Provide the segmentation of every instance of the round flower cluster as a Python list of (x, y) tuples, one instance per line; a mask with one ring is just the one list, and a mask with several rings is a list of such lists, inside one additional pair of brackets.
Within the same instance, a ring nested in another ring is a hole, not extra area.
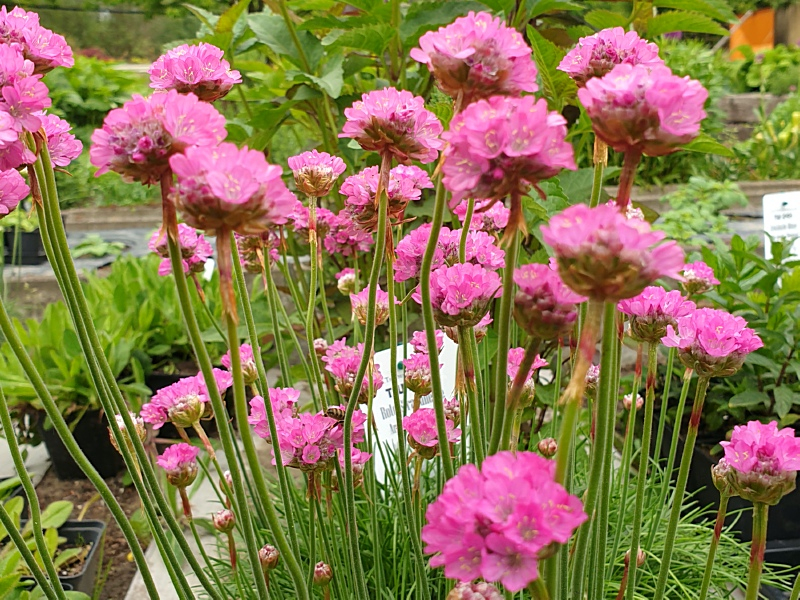
[[(140, 414), (144, 421), (151, 424), (154, 429), (160, 429), (165, 423), (170, 422), (178, 428), (190, 428), (196, 425), (207, 411), (206, 405), (209, 401), (209, 393), (201, 373), (196, 376), (183, 378), (177, 382), (159, 390), (155, 393), (149, 402), (143, 405)], [(214, 368), (213, 373), (217, 388), (221, 394), (232, 385), (232, 379), (229, 372)]]
[[(470, 327), (476, 326), (486, 314), (493, 299), (500, 296), (502, 291), (502, 283), (498, 274), (481, 266), (468, 263), (459, 263), (452, 266), (442, 266), (431, 273), (431, 300), (434, 316), (440, 325), (451, 327), (465, 326)], [(422, 304), (421, 294), (418, 288), (412, 296), (417, 303)]]
[(707, 90), (698, 82), (689, 78), (676, 76), (665, 66), (650, 67), (643, 65), (620, 64), (603, 77), (590, 79), (583, 88), (578, 91), (579, 98), (591, 120), (596, 135), (616, 151), (642, 153), (652, 156), (661, 156), (674, 152), (697, 136), (702, 119), (706, 116), (703, 106), (708, 96)]
[[(276, 423), (276, 430), (281, 428), (285, 424), (298, 416), (300, 392), (293, 388), (269, 388), (268, 393), (274, 418)], [(249, 401), (250, 411), (247, 422), (252, 425), (256, 434), (271, 443), (271, 437), (264, 397), (256, 395)]]
[(411, 92), (391, 87), (363, 94), (361, 100), (354, 102), (352, 106), (344, 110), (346, 121), (338, 137), (355, 139), (364, 150), (377, 152), (382, 154), (389, 153), (401, 163), (406, 164), (411, 160), (417, 160), (424, 164), (432, 162), (437, 159), (439, 151), (445, 143), (439, 138), (443, 128), (436, 116), (425, 108), (423, 98), (414, 96)]
[[(115, 414), (115, 420), (122, 436), (124, 443), (132, 455), (134, 452), (134, 446), (131, 434), (128, 430), (123, 417), (121, 414)], [(147, 437), (147, 431), (143, 419), (135, 413), (129, 411), (129, 416), (133, 424), (134, 429), (133, 433), (143, 444)], [(120, 454), (121, 452), (112, 430), (109, 426), (109, 436), (111, 444)]]
[[(340, 189), (340, 193), (346, 197), (345, 206), (355, 223), (367, 231), (373, 232), (377, 229), (378, 216), (376, 196), (380, 180), (379, 168), (374, 165), (346, 179)], [(407, 203), (421, 199), (421, 190), (433, 188), (433, 184), (425, 171), (415, 166), (400, 165), (390, 170), (388, 185), (388, 219), (391, 224), (402, 223)]]
[[(200, 273), (204, 270), (206, 261), (212, 256), (213, 252), (211, 245), (205, 240), (204, 236), (188, 225), (179, 222), (178, 226), (179, 246), (181, 251), (184, 273)], [(158, 270), (159, 275), (163, 276), (171, 274), (171, 267), (165, 231), (159, 230), (152, 235), (148, 243), (148, 249), (162, 257)]]
[(147, 98), (136, 95), (121, 107), (110, 111), (105, 118), (102, 128), (93, 132), (90, 153), (91, 163), (98, 168), (96, 175), (100, 175), (110, 170), (119, 173), (126, 182), (138, 181), (145, 185), (157, 184), (170, 168), (170, 157), (193, 146), (214, 147), (226, 137), (225, 118), (209, 104), (201, 102), (194, 94), (181, 95), (175, 89), (165, 94), (155, 94)]
[[(367, 315), (369, 304), (369, 294), (370, 290), (368, 286), (359, 292), (350, 295), (352, 312), (361, 325), (366, 326), (367, 322)], [(375, 309), (376, 311), (375, 322), (376, 327), (383, 324), (389, 319), (390, 299), (388, 293), (378, 288), (376, 292)], [(400, 304), (396, 299), (395, 304)]]
[(570, 333), (577, 318), (577, 305), (587, 299), (569, 289), (560, 278), (556, 264), (552, 261), (548, 264), (529, 264), (520, 266), (514, 273), (514, 282), (519, 287), (514, 304), (514, 315), (517, 322), (529, 335), (545, 340), (549, 340), (564, 337)]
[[(543, 359), (537, 354), (525, 380), (519, 405), (524, 407), (531, 405), (535, 397), (535, 387), (534, 374), (538, 369), (550, 365), (547, 361)], [(510, 380), (510, 386), (518, 374), (525, 352), (525, 348), (511, 348), (508, 353), (507, 373)]]
[(0, 172), (0, 219), (14, 210), (23, 199), (27, 197), (30, 192), (30, 188), (23, 177), (17, 170), (12, 169)]
[(687, 295), (701, 294), (707, 292), (715, 286), (721, 283), (716, 277), (712, 268), (702, 261), (697, 261), (685, 265), (682, 272), (682, 287)]
[(580, 87), (584, 87), (589, 79), (603, 76), (612, 70), (617, 64), (642, 65), (649, 67), (664, 65), (663, 61), (658, 55), (659, 49), (656, 44), (640, 38), (635, 31), (626, 32), (621, 26), (602, 30), (590, 36), (580, 38), (576, 46), (566, 54), (557, 68), (568, 74)]
[(227, 229), (243, 234), (253, 234), (262, 232), (270, 226), (286, 224), (297, 199), (288, 189), (281, 179), (281, 167), (267, 163), (263, 153), (244, 147), (240, 149), (231, 143), (222, 143), (215, 147), (189, 147), (181, 154), (174, 155), (169, 162), (178, 180), (170, 194), (189, 225), (211, 232)]
[[(470, 225), (470, 229), (479, 230), (494, 234), (502, 232), (508, 224), (510, 212), (501, 202), (483, 201), (478, 201), (475, 205)], [(462, 200), (459, 204), (452, 209), (454, 214), (463, 222), (466, 217), (468, 205), (468, 200)]]
[(617, 308), (622, 313), (628, 315), (631, 329), (631, 335), (636, 341), (657, 344), (666, 334), (668, 326), (677, 326), (678, 319), (688, 315), (696, 309), (695, 303), (684, 298), (678, 290), (668, 291), (658, 286), (648, 286), (637, 296), (619, 302)]
[(685, 366), (692, 369), (701, 377), (719, 377), (730, 376), (740, 369), (747, 355), (763, 346), (763, 342), (757, 334), (747, 326), (747, 321), (743, 318), (718, 309), (700, 308), (678, 319), (677, 328), (668, 324), (666, 336), (661, 340), (665, 346), (677, 348), (679, 358)]
[[(411, 336), (409, 343), (415, 352), (427, 354), (429, 350), (427, 340), (427, 336), (425, 331), (416, 331)], [(442, 351), (444, 342), (444, 336), (442, 331), (437, 329), (434, 332), (438, 354)]]
[(510, 593), (520, 591), (539, 576), (538, 562), (554, 554), (557, 545), (566, 543), (576, 528), (587, 519), (579, 500), (554, 481), (555, 463), (531, 452), (501, 452), (486, 458), (480, 470), (473, 463), (462, 466), (457, 475), (446, 483), (443, 491), (436, 501), (428, 506), (426, 515), (428, 523), (422, 528), (422, 538), (426, 545), (425, 551), (433, 554), (431, 567), (444, 566), (445, 577), (466, 582), (481, 578), (489, 582), (500, 581)]
[[(487, 334), (489, 325), (494, 321), (490, 313), (487, 313), (473, 328), (474, 333), (476, 338), (476, 342), (480, 342)], [(442, 330), (449, 339), (456, 343), (459, 343), (458, 329), (455, 327), (447, 326), (443, 326)]]
[[(244, 343), (240, 346), (239, 351), (244, 382), (247, 386), (253, 384), (258, 378), (258, 372), (255, 358), (251, 344)], [(231, 354), (229, 350), (221, 359), (221, 363), (227, 370), (232, 372), (231, 361)]]
[(56, 67), (70, 67), (74, 66), (73, 52), (64, 37), (40, 26), (38, 14), (32, 12), (28, 12), (19, 7), (15, 7), (9, 11), (3, 5), (0, 9), (0, 42), (9, 46), (19, 53), (33, 65), (33, 74), (40, 75), (44, 74)]
[[(329, 345), (324, 356), (321, 360), (326, 364), (325, 369), (333, 376), (335, 388), (343, 397), (349, 398), (356, 383), (355, 380), (364, 351), (364, 346), (361, 342), (355, 347), (347, 346), (345, 337)], [(359, 403), (365, 404), (383, 387), (383, 379), (379, 366), (373, 363), (364, 377), (359, 392)], [(370, 397), (370, 379), (373, 393)]]
[(341, 293), (348, 296), (355, 291), (356, 276), (354, 268), (346, 268), (336, 274), (335, 277), (337, 281), (337, 287)]
[(157, 465), (165, 470), (167, 481), (172, 485), (179, 488), (185, 488), (192, 484), (196, 479), (198, 472), (197, 456), (199, 452), (198, 448), (186, 443), (181, 442), (167, 447), (164, 451), (157, 459)]
[(42, 114), (40, 117), (47, 141), (47, 145), (51, 161), (55, 167), (66, 167), (76, 158), (81, 154), (83, 147), (83, 143), (70, 133), (71, 129), (71, 125), (56, 115), (50, 114)]
[(584, 204), (577, 204), (552, 217), (548, 225), (541, 227), (544, 242), (553, 248), (562, 281), (575, 292), (581, 295), (602, 300), (617, 301), (638, 295), (647, 286), (662, 277), (680, 278), (679, 274), (684, 264), (684, 253), (674, 241), (662, 242), (666, 236), (663, 232), (653, 231), (647, 222), (636, 219), (627, 219), (617, 208), (605, 205), (591, 208)]
[(485, 12), (471, 13), (438, 30), (428, 32), (419, 38), (419, 47), (410, 51), (411, 58), (428, 66), (435, 79), (440, 90), (454, 98), (464, 106), (475, 101), (497, 95), (518, 95), (524, 92), (537, 92), (537, 70), (531, 56), (531, 50), (520, 33), (505, 24), (502, 19), (493, 17)]
[(324, 238), (323, 242), (326, 250), (333, 255), (340, 255), (344, 257), (351, 257), (369, 251), (374, 244), (374, 240), (371, 234), (357, 226), (347, 209), (343, 209), (338, 213), (329, 217), (330, 232)]
[(235, 84), (241, 83), (242, 79), (239, 72), (230, 68), (230, 64), (224, 58), (224, 52), (215, 46), (202, 42), (196, 45), (183, 44), (170, 50), (155, 61), (149, 69), (150, 87), (159, 91), (175, 90), (182, 94), (192, 93), (205, 102), (212, 102), (225, 96)]
[(795, 489), (796, 472), (800, 469), (800, 439), (796, 439), (794, 429), (788, 427), (779, 430), (776, 422), (762, 423), (758, 421), (751, 421), (745, 425), (735, 426), (729, 442), (720, 442), (725, 454), (724, 458), (729, 468), (726, 472), (726, 477), (734, 493), (747, 500), (774, 505), (785, 495)]
[(417, 352), (412, 354), (406, 359), (402, 361), (403, 365), (404, 381), (405, 387), (421, 397), (431, 393), (432, 389), (431, 380), (431, 369), (430, 356), (425, 352)]
[(346, 170), (346, 165), (342, 159), (324, 152), (319, 152), (315, 149), (288, 158), (288, 166), (292, 170), (296, 187), (301, 192), (312, 197), (319, 197), (326, 196), (330, 191), (337, 178)]
[(240, 263), (246, 272), (260, 274), (265, 268), (269, 268), (268, 263), (261, 263), (268, 260), (274, 262), (278, 262), (279, 256), (278, 247), (281, 242), (279, 233), (272, 228), (255, 235), (242, 235), (235, 232), (234, 236), (239, 254)]
[[(431, 408), (420, 408), (402, 419), (403, 429), (408, 433), (407, 438), (411, 446), (419, 456), (425, 459), (431, 459), (435, 457), (439, 448), (439, 442), (435, 411)], [(461, 430), (455, 427), (454, 422), (446, 418), (445, 423), (448, 443), (456, 443), (460, 438)]]

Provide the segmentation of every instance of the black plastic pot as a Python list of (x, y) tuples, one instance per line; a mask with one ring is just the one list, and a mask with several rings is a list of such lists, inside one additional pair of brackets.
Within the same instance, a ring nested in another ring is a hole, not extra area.
[[(19, 247), (15, 260), (15, 264), (28, 265), (38, 265), (43, 263), (47, 260), (39, 230), (29, 232), (19, 232)], [(15, 234), (14, 228), (3, 231), (4, 249), (4, 255), (6, 263), (10, 263), (13, 255), (13, 251)]]
[[(73, 430), (73, 434), (78, 444), (89, 460), (103, 478), (112, 477), (119, 473), (124, 467), (123, 459), (111, 443), (108, 430), (108, 422), (104, 414), (99, 411), (88, 411), (80, 419)], [(69, 454), (54, 428), (47, 429), (44, 425), (46, 418), (42, 411), (38, 420), (37, 427), (47, 449), (56, 475), (60, 480), (73, 480), (86, 479), (84, 474)]]

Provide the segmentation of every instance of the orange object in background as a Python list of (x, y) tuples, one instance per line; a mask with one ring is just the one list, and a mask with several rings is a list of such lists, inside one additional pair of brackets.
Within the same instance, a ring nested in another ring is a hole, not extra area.
[(775, 26), (775, 11), (771, 8), (765, 8), (756, 11), (731, 33), (729, 46), (732, 60), (744, 59), (742, 53), (735, 51), (740, 46), (747, 45), (751, 47), (756, 54), (774, 48)]

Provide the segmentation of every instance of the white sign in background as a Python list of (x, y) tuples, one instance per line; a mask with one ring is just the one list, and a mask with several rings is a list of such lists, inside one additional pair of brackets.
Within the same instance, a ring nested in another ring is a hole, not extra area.
[[(373, 403), (373, 413), (377, 435), (376, 444), (380, 444), (384, 453), (397, 451), (397, 426), (390, 369), (396, 368), (399, 387), (398, 393), (402, 402), (404, 386), (403, 367), (403, 346), (399, 345), (397, 350), (398, 364), (392, 365), (390, 348), (375, 354), (374, 361), (379, 367), (384, 380), (383, 386), (377, 393)], [(439, 358), (443, 394), (448, 398), (452, 397), (455, 389), (457, 364), (457, 344), (445, 336), (443, 349)], [(377, 481), (385, 482), (385, 466), (379, 450), (376, 446), (373, 450), (373, 459)], [(414, 394), (408, 391), (406, 402), (406, 416), (412, 412)], [(427, 395), (420, 399), (420, 407), (432, 407), (432, 395)], [(410, 356), (414, 351), (411, 346), (407, 346), (407, 355)]]
[[(765, 256), (768, 260), (772, 257), (770, 236), (775, 239), (791, 237), (800, 238), (800, 191), (766, 194), (762, 199), (765, 237), (764, 247), (765, 251)], [(791, 254), (796, 257), (800, 256), (800, 239), (796, 239), (791, 249)]]

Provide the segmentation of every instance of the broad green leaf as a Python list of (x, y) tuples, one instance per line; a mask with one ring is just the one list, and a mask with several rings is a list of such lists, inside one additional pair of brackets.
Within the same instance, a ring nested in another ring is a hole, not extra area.
[(215, 31), (217, 33), (231, 33), (235, 25), (241, 16), (248, 8), (250, 0), (240, 0), (238, 2), (226, 10), (219, 18), (216, 24)]
[(584, 20), (597, 29), (604, 29), (614, 27), (627, 27), (629, 21), (628, 17), (622, 14), (608, 10), (595, 10), (589, 12), (584, 15)]
[(572, 102), (577, 97), (577, 88), (575, 82), (565, 73), (556, 68), (564, 56), (564, 52), (533, 28), (529, 26), (527, 30), (529, 40), (542, 83), (544, 95), (551, 110), (561, 111), (565, 104)]
[(496, 12), (501, 12), (507, 15), (513, 8), (515, 4), (515, 0), (481, 0), (481, 3)]
[(58, 568), (72, 561), (78, 557), (84, 552), (84, 547), (78, 548), (70, 548), (63, 550), (55, 557), (54, 564), (55, 567)]
[(758, 365), (767, 369), (776, 375), (780, 372), (781, 368), (779, 364), (772, 359), (757, 352), (754, 352), (747, 355), (745, 362), (748, 364)]
[(71, 329), (65, 328), (63, 335), (64, 350), (68, 353), (69, 356), (76, 356), (81, 354), (81, 345), (75, 332)]
[(570, 0), (527, 0), (528, 19), (532, 19), (548, 12), (559, 11), (579, 10), (583, 8), (580, 3)]
[(339, 97), (341, 93), (343, 85), (343, 55), (339, 54), (329, 60), (323, 68), (323, 74), (320, 78), (312, 76), (311, 79), (324, 91), (332, 98), (335, 99)]
[(731, 22), (736, 19), (735, 13), (727, 6), (727, 2), (722, 3), (721, 7), (719, 3), (708, 2), (707, 0), (653, 0), (653, 6), (657, 8), (667, 8), (683, 10), (701, 14), (716, 20)]
[(419, 37), (424, 33), (443, 25), (449, 24), (458, 17), (465, 15), (470, 11), (480, 11), (482, 7), (479, 2), (452, 0), (448, 2), (435, 1), (412, 3), (400, 26), (400, 38), (407, 47), (416, 45)]
[(769, 398), (766, 393), (755, 390), (746, 390), (730, 398), (729, 403), (729, 407), (733, 408), (735, 407), (744, 408), (760, 406), (767, 406), (769, 403)]
[(717, 155), (730, 158), (734, 157), (734, 153), (732, 150), (721, 144), (706, 134), (701, 133), (700, 135), (691, 142), (681, 147), (685, 150), (700, 153)]
[(182, 5), (199, 19), (207, 28), (213, 32), (218, 21), (219, 17), (211, 12), (191, 4), (186, 3)]
[(394, 30), (390, 25), (384, 24), (379, 24), (361, 28), (346, 30), (335, 30), (329, 33), (321, 42), (323, 46), (331, 48), (349, 48), (365, 50), (374, 55), (380, 55), (384, 50), (394, 35)]
[(91, 600), (91, 597), (86, 594), (82, 592), (74, 591), (66, 591), (65, 593), (67, 600)]
[(69, 519), (74, 507), (73, 503), (64, 500), (52, 502), (41, 514), (41, 526), (43, 529), (52, 528), (59, 528)]
[(774, 409), (779, 418), (782, 419), (788, 414), (796, 400), (796, 395), (789, 386), (780, 386), (773, 390), (775, 401)]
[[(250, 15), (248, 21), (251, 29), (259, 42), (264, 44), (277, 54), (285, 57), (297, 66), (304, 69), (305, 67), (299, 51), (286, 27), (284, 20), (280, 16), (265, 12)], [(322, 47), (318, 39), (307, 31), (298, 31), (297, 34), (300, 45), (311, 69), (315, 69), (323, 52)]]
[(659, 36), (667, 33), (679, 31), (684, 32), (701, 33), (724, 36), (728, 35), (728, 31), (710, 18), (699, 14), (682, 11), (670, 11), (652, 18), (647, 21), (647, 35), (651, 38)]

